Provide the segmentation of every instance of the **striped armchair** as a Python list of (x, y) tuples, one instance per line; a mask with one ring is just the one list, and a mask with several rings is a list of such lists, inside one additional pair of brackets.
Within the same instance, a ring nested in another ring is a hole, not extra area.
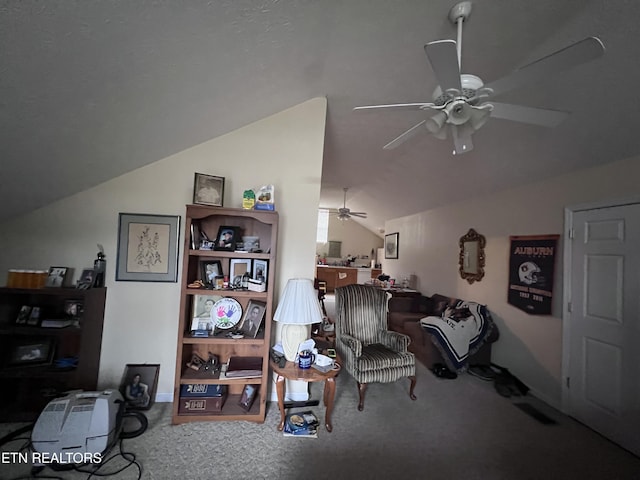
[(416, 384), (415, 369), (415, 355), (407, 350), (410, 340), (408, 336), (387, 329), (387, 293), (380, 289), (374, 287), (356, 284), (340, 287), (335, 289), (336, 307), (336, 348), (343, 360), (344, 366), (357, 382), (359, 393), (358, 410), (363, 411), (365, 394), (368, 383), (390, 383), (407, 376), (410, 380), (409, 397), (415, 401), (414, 389)]

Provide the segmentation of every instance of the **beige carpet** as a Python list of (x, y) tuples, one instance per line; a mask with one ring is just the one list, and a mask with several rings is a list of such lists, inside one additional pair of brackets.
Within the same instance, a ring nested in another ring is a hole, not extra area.
[[(526, 400), (555, 421), (557, 425), (544, 425), (514, 406), (511, 400), (497, 395), (491, 383), (468, 375), (461, 375), (455, 380), (439, 379), (420, 364), (417, 370), (416, 402), (408, 397), (409, 381), (369, 385), (364, 412), (357, 412), (357, 387), (345, 371), (338, 378), (332, 434), (321, 428), (317, 439), (283, 437), (276, 429), (280, 414), (275, 404), (270, 404), (265, 423), (233, 422), (195, 423), (177, 426), (170, 425), (170, 404), (157, 404), (148, 412), (149, 428), (142, 436), (124, 441), (125, 450), (134, 453), (143, 467), (143, 479), (279, 479), (284, 480), (343, 479), (513, 480), (526, 479), (640, 479), (640, 459), (535, 399), (530, 397)], [(7, 479), (29, 471), (28, 466), (0, 464), (0, 478)], [(137, 479), (137, 469), (131, 467), (111, 479)], [(87, 478), (86, 474), (65, 472), (59, 476), (71, 479)], [(17, 425), (0, 424), (0, 437)], [(312, 398), (321, 398), (319, 385), (313, 383)], [(3, 447), (4, 451), (15, 451), (20, 444), (15, 442)], [(321, 418), (324, 414), (324, 407), (311, 407)], [(104, 471), (116, 469), (115, 464)]]

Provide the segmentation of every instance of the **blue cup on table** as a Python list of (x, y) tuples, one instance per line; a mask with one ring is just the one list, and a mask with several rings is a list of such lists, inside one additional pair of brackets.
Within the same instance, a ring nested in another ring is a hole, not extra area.
[(309, 369), (315, 361), (315, 354), (308, 350), (300, 351), (298, 357), (299, 369)]

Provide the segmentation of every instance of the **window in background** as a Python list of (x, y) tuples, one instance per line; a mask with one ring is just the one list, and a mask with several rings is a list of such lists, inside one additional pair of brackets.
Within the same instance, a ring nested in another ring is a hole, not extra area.
[(329, 210), (325, 209), (319, 209), (318, 214), (317, 236), (316, 243), (326, 243), (328, 239), (329, 212)]

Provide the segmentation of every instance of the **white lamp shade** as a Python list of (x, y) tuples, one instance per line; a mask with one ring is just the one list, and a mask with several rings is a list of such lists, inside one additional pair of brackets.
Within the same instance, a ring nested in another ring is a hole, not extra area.
[(295, 361), (300, 343), (307, 339), (309, 334), (309, 329), (308, 325), (322, 322), (323, 317), (317, 293), (312, 280), (303, 278), (288, 279), (273, 319), (283, 324), (281, 342), (287, 361)]
[(315, 323), (321, 323), (323, 316), (320, 306), (319, 299), (311, 279), (299, 278), (294, 278), (288, 280), (274, 315), (274, 320), (286, 324), (298, 324), (307, 325)]

